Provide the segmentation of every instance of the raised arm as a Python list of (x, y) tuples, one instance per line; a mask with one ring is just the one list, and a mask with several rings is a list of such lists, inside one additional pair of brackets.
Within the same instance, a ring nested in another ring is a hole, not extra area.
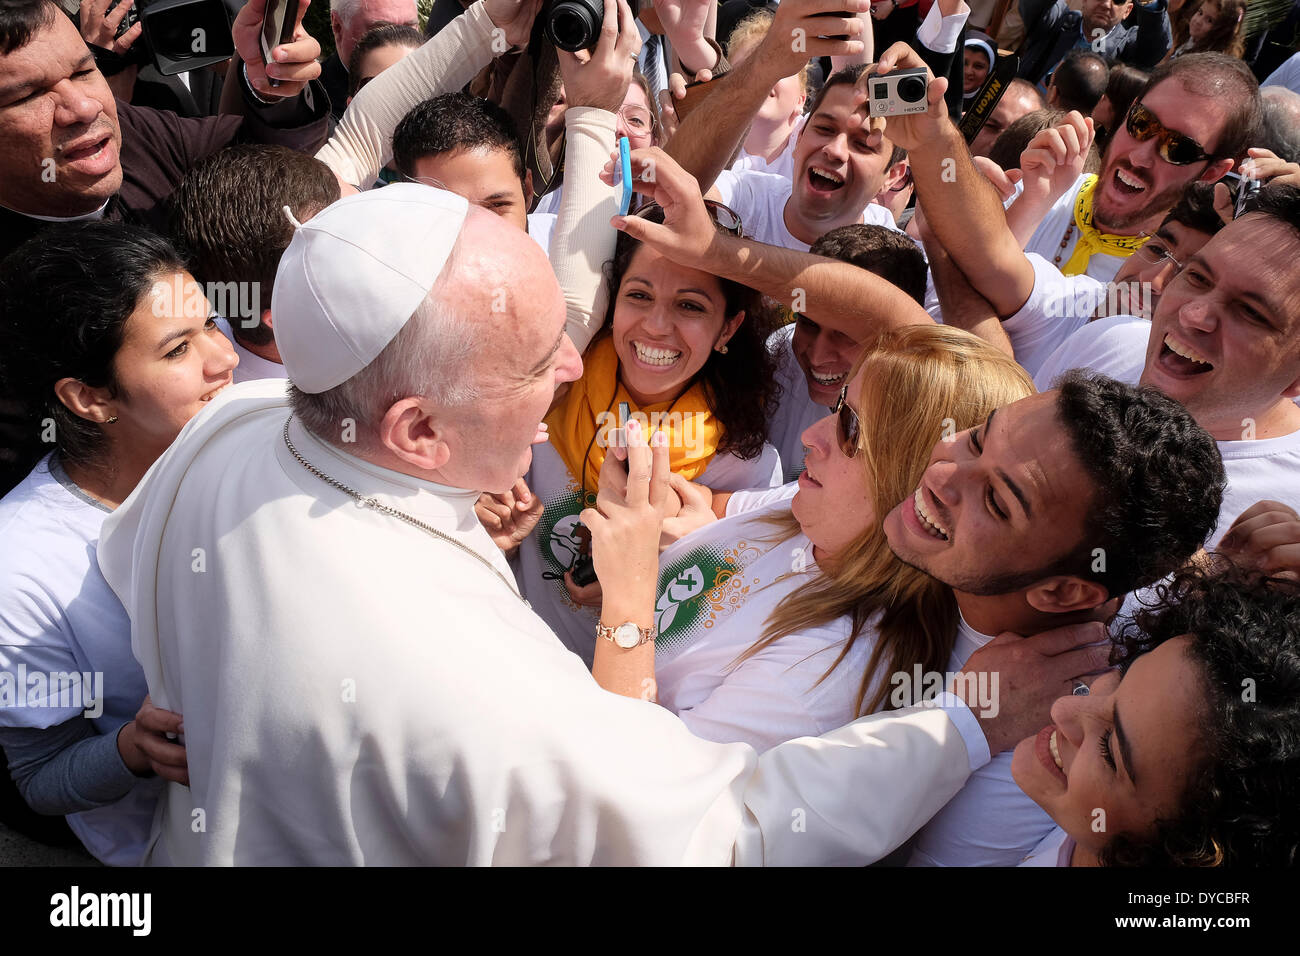
[(504, 52), (513, 44), (525, 42), (541, 0), (480, 0), (409, 56), (368, 83), (352, 101), (330, 139), (316, 155), (344, 181), (367, 189), (392, 157), (392, 132), (410, 109), (429, 97), (462, 88), (499, 52)]
[[(778, 7), (772, 26), (757, 49), (742, 64), (716, 81), (717, 86), (703, 103), (684, 119), (669, 143), (669, 154), (707, 190), (739, 147), (754, 116), (777, 81), (798, 72), (809, 59), (820, 56), (855, 55), (862, 51), (862, 23), (855, 17), (848, 20), (820, 18), (815, 14), (846, 10), (856, 14), (869, 8), (868, 0), (787, 0)], [(817, 36), (831, 32), (847, 35), (853, 39), (842, 41)]]

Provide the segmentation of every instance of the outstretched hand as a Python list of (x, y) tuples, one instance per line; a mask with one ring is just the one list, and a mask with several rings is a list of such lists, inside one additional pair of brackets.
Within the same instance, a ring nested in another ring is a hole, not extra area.
[[(302, 20), (311, 0), (299, 0), (291, 41), (272, 48), (272, 63), (264, 64), (260, 38), (268, 0), (249, 0), (235, 18), (231, 31), (236, 53), (243, 62), (250, 85), (262, 99), (291, 98), (298, 96), (309, 82), (320, 75), (321, 68), (317, 60), (321, 52), (320, 44), (303, 28)], [(278, 85), (271, 86), (271, 79), (278, 81)]]
[(1093, 119), (1083, 117), (1078, 111), (1070, 111), (1059, 125), (1042, 130), (1033, 137), (1021, 155), (1020, 164), (1025, 201), (1036, 204), (1050, 205), (1071, 188), (1083, 172), (1095, 134)]
[[(664, 212), (664, 222), (660, 224), (638, 216), (616, 216), (611, 221), (612, 225), (673, 261), (698, 267), (719, 236), (703, 200), (697, 181), (660, 148), (649, 147), (631, 151), (632, 172), (638, 193), (657, 202)], [(601, 174), (602, 180), (612, 185), (618, 158), (614, 153)]]
[(556, 50), (567, 103), (571, 107), (594, 107), (617, 113), (623, 103), (641, 50), (641, 41), (634, 17), (626, 0), (604, 0), (604, 16), (596, 50), (571, 52)]

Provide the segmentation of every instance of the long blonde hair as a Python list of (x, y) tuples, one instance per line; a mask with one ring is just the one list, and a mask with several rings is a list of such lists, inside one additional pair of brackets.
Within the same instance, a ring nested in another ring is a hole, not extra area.
[[(855, 398), (861, 424), (860, 455), (874, 516), (871, 526), (808, 585), (788, 595), (770, 614), (763, 636), (738, 659), (743, 660), (786, 635), (825, 625), (847, 614), (853, 618), (850, 637), (822, 680), (841, 663), (872, 617), (882, 612), (877, 640), (861, 680), (855, 713), (872, 713), (886, 704), (890, 685), (883, 681), (867, 701), (874, 674), (909, 672), (917, 662), (927, 671), (944, 671), (955, 640), (959, 612), (950, 588), (904, 563), (892, 553), (882, 528), (884, 516), (916, 490), (937, 441), (983, 422), (992, 410), (1035, 393), (1031, 378), (1015, 361), (968, 332), (941, 325), (917, 325), (889, 331), (871, 344), (853, 369), (862, 371), (861, 390)], [(777, 518), (786, 538), (800, 531), (797, 521), (789, 514)]]

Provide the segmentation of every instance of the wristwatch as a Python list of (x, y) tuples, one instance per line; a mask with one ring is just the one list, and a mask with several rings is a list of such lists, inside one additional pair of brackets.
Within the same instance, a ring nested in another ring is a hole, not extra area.
[(633, 622), (626, 622), (613, 627), (608, 626), (603, 623), (597, 623), (597, 640), (603, 639), (608, 640), (625, 649), (630, 649), (655, 640), (656, 630), (654, 626), (646, 627), (640, 627)]

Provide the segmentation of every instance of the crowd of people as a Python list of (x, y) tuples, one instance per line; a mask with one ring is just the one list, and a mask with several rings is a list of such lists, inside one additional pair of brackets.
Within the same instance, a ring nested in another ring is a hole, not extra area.
[[(1252, 0), (1019, 0), (1017, 5), (959, 0), (590, 0), (591, 37), (574, 53), (554, 45), (553, 5), (532, 0), (332, 0), (327, 38), (304, 28), (305, 1), (278, 45), (263, 41), (271, 0), (228, 1), (232, 58), (177, 74), (121, 3), (0, 0), (0, 746), (7, 769), (0, 819), (42, 841), (74, 840), (106, 864), (874, 864), (922, 866), (1293, 866), (1300, 850), (1300, 54), (1294, 46), (1300, 6), (1259, 11)], [(878, 88), (900, 69), (925, 75), (925, 103), (880, 116)]]

